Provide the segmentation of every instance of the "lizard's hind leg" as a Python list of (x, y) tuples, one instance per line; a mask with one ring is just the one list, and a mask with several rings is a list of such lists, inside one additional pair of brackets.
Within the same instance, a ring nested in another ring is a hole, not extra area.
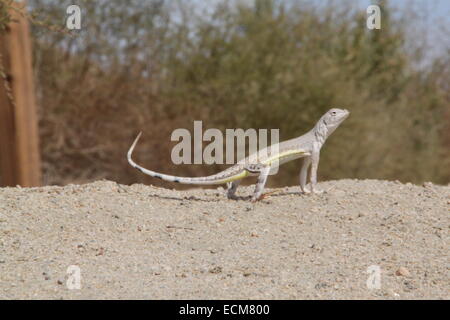
[(270, 171), (270, 166), (268, 166), (263, 168), (262, 168), (258, 178), (254, 193), (251, 199), (252, 202), (255, 202), (261, 199), (262, 193)]
[(230, 199), (237, 199), (236, 195), (235, 194), (238, 187), (241, 181), (241, 179), (231, 182), (227, 183), (228, 188), (227, 189), (227, 198)]

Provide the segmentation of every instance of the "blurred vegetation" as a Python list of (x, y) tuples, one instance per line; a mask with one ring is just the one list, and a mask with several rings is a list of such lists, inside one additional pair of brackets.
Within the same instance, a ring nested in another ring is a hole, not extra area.
[[(72, 1), (28, 0), (34, 11), (49, 17), (54, 22), (64, 24), (66, 6), (75, 3), (82, 7), (82, 29), (72, 37), (33, 26), (34, 60), (40, 109), (40, 125), (45, 184), (79, 183), (104, 178), (123, 183), (145, 182), (155, 184), (160, 183), (127, 166), (125, 153), (138, 131), (143, 130), (144, 134), (135, 156), (141, 164), (151, 169), (176, 175), (197, 176), (213, 173), (225, 167), (217, 165), (173, 165), (170, 159), (171, 148), (176, 144), (170, 141), (171, 132), (178, 127), (193, 130), (193, 120), (203, 120), (203, 128), (279, 128), (282, 140), (301, 135), (311, 128), (322, 114), (331, 107), (348, 108), (352, 115), (330, 138), (322, 151), (319, 179), (372, 178), (417, 182), (449, 183), (450, 179), (450, 154), (449, 55), (434, 59), (426, 68), (417, 68), (417, 58), (425, 48), (405, 45), (407, 33), (404, 22), (386, 2), (382, 3), (382, 30), (367, 30), (365, 10), (354, 9), (349, 2), (329, 2), (327, 6), (319, 7), (305, 1), (255, 0), (254, 5), (244, 5), (237, 2), (221, 1), (209, 12), (200, 12), (191, 2), (154, 0), (144, 1)], [(299, 167), (297, 162), (287, 164), (269, 182), (270, 186), (297, 184)]]
[(0, 2), (0, 31), (1, 33), (5, 32), (7, 26), (11, 21), (10, 13), (9, 12), (9, 8), (13, 0), (3, 0), (1, 1)]

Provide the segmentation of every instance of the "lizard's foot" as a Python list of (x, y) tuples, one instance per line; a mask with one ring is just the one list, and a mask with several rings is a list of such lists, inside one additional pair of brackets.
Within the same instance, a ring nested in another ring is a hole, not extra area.
[(324, 191), (321, 189), (320, 189), (315, 186), (314, 187), (310, 186), (311, 194), (316, 194), (318, 195), (323, 193)]
[(254, 196), (252, 196), (251, 201), (252, 202), (260, 201), (266, 198), (270, 197), (270, 195), (278, 191), (276, 190), (262, 194), (258, 197)]
[(312, 189), (310, 185), (309, 188), (305, 186), (304, 188), (301, 188), (301, 193), (304, 194), (322, 194), (324, 191), (315, 187), (313, 188)]
[(239, 198), (237, 195), (233, 194), (229, 194), (227, 193), (226, 195), (229, 200), (238, 200)]
[(300, 186), (301, 194), (310, 194), (311, 192), (310, 188), (307, 187), (309, 186), (303, 186), (305, 187)]
[(260, 195), (259, 197), (253, 196), (251, 197), (251, 201), (252, 203), (256, 203), (258, 201), (262, 200), (264, 196), (265, 195)]
[(252, 196), (251, 201), (254, 202), (263, 200), (269, 197), (270, 197), (270, 195), (275, 193), (279, 191), (280, 190), (275, 190), (261, 194), (259, 197), (257, 197), (254, 195)]
[(267, 194), (262, 194), (259, 196), (252, 196), (251, 198), (251, 202), (254, 203), (258, 201), (260, 201), (267, 197), (269, 195)]

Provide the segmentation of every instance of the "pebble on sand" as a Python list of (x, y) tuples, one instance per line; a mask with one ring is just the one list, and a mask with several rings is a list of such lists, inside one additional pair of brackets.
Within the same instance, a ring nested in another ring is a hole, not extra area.
[(404, 267), (401, 267), (394, 273), (398, 276), (402, 276), (406, 277), (410, 276), (410, 274), (409, 270)]

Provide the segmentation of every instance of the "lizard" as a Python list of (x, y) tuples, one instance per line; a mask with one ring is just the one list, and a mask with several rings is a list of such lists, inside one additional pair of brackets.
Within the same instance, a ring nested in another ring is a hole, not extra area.
[[(321, 149), (326, 140), (349, 115), (349, 111), (345, 109), (332, 108), (322, 116), (313, 128), (304, 135), (272, 145), (239, 161), (234, 165), (218, 173), (212, 175), (201, 177), (182, 177), (165, 174), (146, 169), (135, 163), (132, 158), (132, 154), (138, 141), (143, 133), (139, 133), (127, 153), (127, 159), (130, 165), (147, 175), (167, 181), (185, 184), (206, 185), (227, 184), (227, 197), (230, 199), (236, 199), (235, 193), (242, 179), (251, 176), (258, 176), (257, 182), (251, 200), (253, 202), (260, 200), (264, 198), (263, 191), (269, 174), (279, 167), (278, 166), (286, 162), (301, 158), (303, 158), (303, 162), (299, 176), (301, 193), (320, 193), (323, 191), (316, 189), (317, 179), (317, 173)], [(309, 167), (310, 169), (310, 191), (306, 186)]]

